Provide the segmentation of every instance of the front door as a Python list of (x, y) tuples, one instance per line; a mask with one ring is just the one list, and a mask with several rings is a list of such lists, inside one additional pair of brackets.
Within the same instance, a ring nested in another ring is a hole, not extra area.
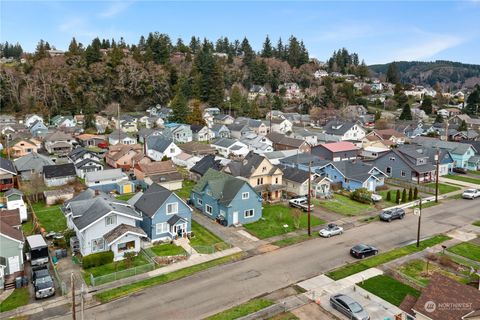
[(374, 181), (370, 180), (368, 182), (368, 190), (371, 191), (375, 191), (374, 188)]
[(19, 256), (12, 256), (14, 257), (9, 257), (8, 259), (9, 273), (12, 274), (16, 272), (20, 271), (20, 265)]
[(238, 224), (239, 220), (238, 222), (238, 211), (234, 211), (236, 212), (233, 212), (233, 224)]

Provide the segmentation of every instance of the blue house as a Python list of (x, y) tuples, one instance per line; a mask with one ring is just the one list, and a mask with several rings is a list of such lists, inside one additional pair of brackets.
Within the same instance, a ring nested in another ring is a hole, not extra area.
[(48, 133), (48, 129), (42, 121), (36, 120), (29, 128), (29, 130), (33, 137), (39, 137), (37, 136), (45, 137)]
[(262, 217), (262, 198), (248, 182), (231, 176), (225, 173), (209, 169), (203, 176), (192, 190), (190, 197), (191, 203), (204, 214), (211, 219), (215, 219), (220, 216), (224, 218), (228, 226), (239, 224), (244, 224), (254, 222), (258, 220)]
[(171, 191), (155, 183), (154, 183), (145, 192), (141, 192), (133, 197), (129, 203), (133, 205), (142, 215), (143, 220), (140, 223), (140, 227), (144, 230), (151, 241), (156, 241), (171, 240), (180, 237), (184, 237), (191, 233), (191, 213), (192, 209), (179, 197)]

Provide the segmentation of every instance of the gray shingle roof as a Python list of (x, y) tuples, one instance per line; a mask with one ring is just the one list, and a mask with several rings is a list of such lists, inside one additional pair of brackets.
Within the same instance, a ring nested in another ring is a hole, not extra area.
[[(251, 177), (252, 173), (259, 167), (263, 160), (267, 159), (262, 156), (251, 151), (242, 161), (231, 161), (227, 166), (231, 175), (234, 176), (239, 176), (247, 178)], [(273, 165), (273, 171), (277, 169), (277, 167)]]
[(163, 153), (169, 146), (173, 141), (170, 139), (163, 136), (149, 136), (147, 139), (147, 143), (148, 149), (157, 151)]
[(243, 186), (244, 184), (248, 184), (247, 182), (237, 178), (231, 176), (225, 173), (216, 171), (210, 168), (205, 174), (199, 181), (192, 190), (195, 192), (202, 192), (206, 185), (208, 185), (212, 191), (212, 197), (218, 200), (218, 202), (222, 204), (227, 205), (233, 200)]
[(163, 204), (173, 192), (155, 183), (151, 185), (135, 203), (134, 206), (135, 208), (151, 218)]
[(298, 183), (302, 183), (308, 180), (309, 176), (309, 175), (308, 171), (302, 170), (295, 168), (288, 167), (284, 167), (283, 169), (282, 167), (283, 175), (283, 179), (286, 180), (293, 181)]
[(332, 120), (327, 123), (324, 128), (325, 132), (325, 133), (329, 134), (338, 135), (343, 135), (357, 123), (350, 121)]
[[(448, 149), (451, 153), (460, 154), (465, 154), (471, 146), (471, 145), (464, 143), (455, 142), (449, 141), (443, 141), (438, 139), (418, 136), (413, 139), (412, 143), (418, 144), (426, 147), (435, 148)], [(478, 150), (475, 151), (479, 152)]]
[(13, 163), (11, 160), (0, 157), (0, 169), (10, 173), (13, 174), (17, 174), (17, 172)]
[(227, 138), (223, 138), (218, 140), (211, 144), (221, 147), (228, 148), (232, 146), (237, 140)]
[(75, 167), (73, 163), (68, 163), (64, 164), (52, 165), (45, 166), (43, 167), (43, 171), (45, 178), (49, 179), (52, 178), (67, 177), (72, 176), (76, 176), (76, 174)]
[(222, 169), (222, 165), (220, 164), (220, 160), (215, 160), (215, 155), (211, 154), (213, 155), (207, 155), (205, 156), (193, 166), (190, 170), (191, 172), (199, 174), (203, 176), (209, 168), (219, 171)]
[(43, 171), (43, 167), (49, 165), (54, 165), (54, 162), (48, 157), (44, 155), (32, 152), (24, 156), (14, 160), (14, 164), (17, 170), (21, 172), (22, 171), (29, 171), (33, 170), (36, 173), (40, 173)]
[(139, 234), (144, 237), (147, 237), (147, 234), (140, 228), (129, 225), (123, 224), (121, 224), (116, 227), (110, 231), (108, 232), (103, 236), (106, 242), (109, 244), (116, 240), (120, 237), (127, 233), (132, 233)]

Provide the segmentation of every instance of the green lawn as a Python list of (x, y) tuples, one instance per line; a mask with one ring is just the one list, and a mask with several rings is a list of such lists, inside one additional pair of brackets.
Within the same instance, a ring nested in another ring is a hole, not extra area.
[(480, 227), (480, 220), (476, 221), (472, 223), (475, 227), (476, 226)]
[(480, 175), (480, 171), (470, 170), (468, 172), (469, 174)]
[[(396, 204), (396, 195), (397, 189), (393, 189), (389, 190), (381, 190), (376, 193), (382, 196), (382, 200), (389, 203)], [(387, 193), (390, 191), (391, 196), (390, 201), (387, 201)]]
[(47, 206), (43, 203), (36, 203), (32, 204), (33, 209), (41, 225), (47, 232), (51, 231), (62, 232), (67, 229), (66, 219), (60, 208), (62, 205), (57, 205)]
[(335, 194), (334, 199), (328, 200), (315, 200), (313, 204), (318, 205), (330, 211), (344, 215), (349, 216), (354, 216), (362, 214), (374, 208), (372, 205), (362, 203), (352, 200), (348, 197), (343, 195)]
[(212, 253), (217, 250), (225, 250), (228, 246), (224, 241), (192, 219), (192, 229), (194, 237), (190, 239), (190, 244), (197, 252), (202, 253)]
[(272, 244), (280, 247), (284, 247), (288, 246), (305, 241), (311, 239), (318, 237), (316, 233), (312, 233), (312, 235), (310, 238), (307, 234), (298, 236), (289, 237), (272, 243)]
[(180, 246), (178, 246), (174, 244), (166, 243), (168, 244), (162, 244), (156, 245), (150, 248), (149, 249), (154, 252), (157, 256), (170, 256), (181, 255), (186, 254), (186, 251)]
[(137, 292), (149, 287), (180, 279), (196, 273), (219, 265), (238, 260), (243, 256), (243, 253), (239, 253), (203, 263), (189, 267), (173, 272), (144, 280), (102, 292), (94, 295), (94, 297), (103, 303), (126, 296), (135, 292)]
[[(292, 216), (293, 209), (283, 205), (278, 204), (274, 205), (266, 205), (263, 207), (262, 218), (255, 222), (243, 225), (246, 229), (255, 236), (261, 239), (263, 239), (291, 232), (296, 230), (293, 214)], [(308, 217), (307, 214), (302, 212), (300, 218), (299, 229), (307, 229), (307, 221)], [(311, 227), (325, 223), (326, 222), (312, 215), (311, 216)], [(287, 228), (283, 226), (287, 224)]]
[(398, 271), (414, 279), (424, 286), (427, 286), (430, 280), (430, 276), (434, 273), (440, 273), (457, 281), (461, 283), (466, 283), (468, 279), (464, 279), (453, 274), (435, 264), (431, 263), (428, 264), (428, 275), (427, 272), (427, 265), (426, 261), (419, 259), (415, 259), (410, 261), (409, 261), (398, 268)]
[(421, 292), (395, 279), (388, 276), (383, 275), (379, 275), (372, 278), (365, 280), (363, 284), (359, 282), (357, 285), (377, 296), (387, 301), (396, 306), (399, 306), (402, 302), (407, 294), (409, 294), (415, 297), (419, 297)]
[(424, 250), (425, 248), (430, 247), (450, 239), (450, 237), (443, 235), (438, 235), (428, 239), (424, 240), (420, 242), (420, 246), (417, 248), (415, 243), (388, 251), (366, 259), (361, 261), (355, 262), (334, 270), (327, 273), (327, 276), (335, 280), (338, 280), (357, 273), (385, 263), (407, 255), (413, 253)]
[(258, 311), (263, 309), (274, 304), (272, 301), (265, 299), (254, 299), (245, 303), (224, 311), (215, 315), (206, 318), (206, 320), (228, 320), (240, 318)]
[[(438, 186), (439, 190), (439, 194), (443, 194), (455, 191), (461, 190), (461, 188), (456, 186), (451, 185), (442, 183), (439, 183)], [(435, 181), (431, 183), (425, 184), (425, 186), (435, 189), (436, 187)]]
[(0, 312), (3, 312), (15, 309), (22, 306), (27, 305), (29, 301), (29, 292), (27, 287), (23, 287), (25, 288), (16, 289), (12, 292), (10, 296), (3, 301), (0, 305)]
[(175, 191), (175, 192), (180, 198), (184, 199), (184, 200), (189, 198), (192, 189), (195, 185), (196, 183), (190, 180), (183, 180), (183, 185), (181, 189)]
[(117, 262), (113, 262), (103, 265), (86, 269), (84, 270), (83, 275), (85, 282), (89, 285), (91, 285), (90, 273), (95, 277), (103, 276), (106, 275), (111, 274), (115, 272), (124, 270), (139, 266), (146, 265), (149, 263), (143, 255), (144, 254), (138, 254), (133, 260), (130, 266), (126, 265), (126, 260), (122, 260)]
[(459, 181), (461, 181), (469, 183), (478, 184), (480, 185), (480, 179), (471, 178), (471, 177), (459, 175), (446, 175), (445, 178), (451, 179)]
[(135, 195), (137, 193), (130, 193), (128, 194), (124, 194), (116, 196), (116, 199), (120, 200), (127, 201)]
[(458, 244), (451, 247), (447, 249), (449, 251), (458, 255), (462, 256), (471, 260), (480, 262), (480, 246), (469, 242), (464, 242), (459, 244)]

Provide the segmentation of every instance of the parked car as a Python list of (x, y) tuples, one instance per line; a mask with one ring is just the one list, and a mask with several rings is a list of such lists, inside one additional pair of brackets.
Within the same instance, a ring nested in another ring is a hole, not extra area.
[(55, 288), (53, 279), (47, 269), (41, 269), (34, 272), (35, 279), (33, 283), (34, 285), (35, 299), (40, 299), (49, 297), (55, 295)]
[(462, 198), (467, 199), (472, 199), (472, 200), (478, 197), (480, 197), (480, 190), (476, 189), (466, 189), (462, 194)]
[(378, 194), (372, 193), (371, 198), (372, 201), (374, 202), (378, 202), (382, 200), (382, 196)]
[(357, 258), (362, 259), (366, 257), (378, 254), (378, 249), (372, 246), (363, 244), (359, 244), (351, 248), (350, 253), (353, 257)]
[[(301, 209), (306, 212), (309, 210), (308, 201), (307, 197), (302, 197), (300, 198), (296, 198), (289, 200), (289, 204), (291, 207), (295, 207)], [(310, 204), (310, 211), (312, 211), (314, 207), (314, 205), (312, 204)]]
[(405, 215), (405, 213), (404, 209), (398, 208), (392, 208), (394, 209), (389, 209), (381, 212), (379, 216), (380, 220), (390, 222), (395, 219), (403, 219)]
[(460, 167), (455, 167), (454, 169), (453, 167), (453, 172), (463, 174), (467, 174), (468, 172), (468, 170), (464, 168)]
[(32, 276), (31, 278), (33, 284), (37, 278), (40, 278), (50, 275), (47, 266), (35, 267), (36, 266), (32, 267)]
[(328, 237), (328, 238), (335, 235), (339, 235), (343, 233), (344, 229), (341, 227), (337, 225), (332, 223), (333, 224), (328, 224), (326, 228), (324, 228), (319, 231), (319, 235), (322, 237)]
[(330, 297), (330, 303), (333, 308), (348, 317), (348, 319), (359, 320), (369, 320), (370, 318), (369, 314), (365, 311), (361, 305), (352, 298), (346, 295), (342, 294), (337, 294)]
[(104, 149), (108, 149), (108, 144), (105, 140), (105, 142), (100, 142), (98, 145), (99, 148)]

